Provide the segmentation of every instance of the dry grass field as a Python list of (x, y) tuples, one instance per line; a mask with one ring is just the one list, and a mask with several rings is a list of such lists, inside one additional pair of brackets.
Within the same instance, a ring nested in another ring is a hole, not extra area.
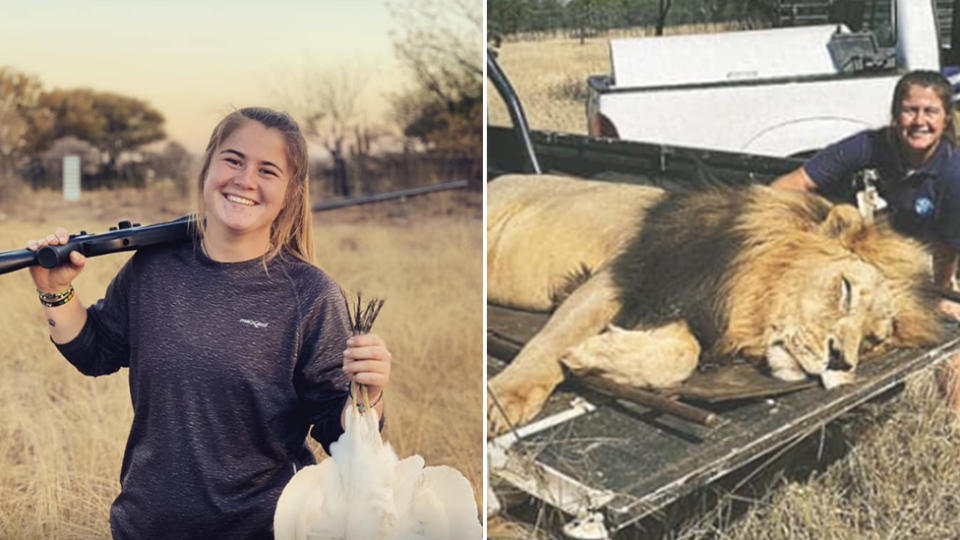
[[(773, 488), (743, 499), (732, 493), (723, 494), (719, 506), (680, 529), (674, 538), (693, 539), (721, 538), (738, 540), (769, 539), (855, 539), (876, 540), (894, 538), (931, 539), (960, 538), (960, 496), (956, 489), (960, 481), (960, 426), (954, 413), (946, 406), (932, 372), (918, 374), (900, 395), (886, 403), (868, 404), (849, 414), (831, 426), (834, 445), (839, 445), (842, 458), (817, 464), (819, 432), (806, 443), (813, 451), (795, 453), (779, 463), (771, 484)], [(749, 502), (746, 512), (736, 520), (731, 509), (743, 502)], [(797, 477), (797, 469), (809, 472)]]
[[(891, 538), (934, 539), (960, 538), (960, 425), (940, 394), (932, 369), (914, 376), (902, 393), (886, 402), (865, 405), (803, 443), (814, 450), (789, 452), (764, 471), (764, 482), (750, 482), (733, 491), (731, 486), (718, 486), (690, 509), (674, 510), (661, 518), (668, 524), (666, 533), (633, 533), (642, 538), (753, 540), (758, 539), (884, 539)], [(590, 39), (583, 46), (573, 39), (504, 42), (498, 59), (517, 91), (533, 128), (585, 134), (583, 91), (587, 76), (608, 72), (607, 37)], [(523, 530), (500, 518), (491, 522), (490, 537), (501, 538), (551, 537), (550, 532)], [(493, 87), (488, 84), (490, 124), (509, 125), (509, 118)], [(828, 433), (836, 452), (820, 452), (821, 435)]]
[[(351, 295), (358, 291), (387, 299), (374, 330), (385, 338), (394, 356), (393, 380), (385, 398), (388, 416), (385, 437), (401, 456), (421, 454), (429, 465), (447, 464), (456, 467), (472, 482), (479, 505), (482, 491), (482, 314), (481, 209), (479, 194), (454, 192), (315, 215), (318, 262)], [(108, 510), (118, 491), (121, 458), (132, 415), (125, 372), (98, 378), (85, 377), (68, 364), (50, 343), (28, 272), (22, 271), (0, 275), (0, 485), (0, 538), (109, 538)], [(0, 251), (20, 248), (27, 239), (44, 235), (56, 224), (99, 233), (122, 217), (149, 223), (177, 217), (189, 210), (186, 202), (157, 192), (122, 191), (114, 193), (89, 193), (78, 205), (66, 206), (53, 193), (23, 196), (18, 204), (0, 203)], [(97, 300), (129, 254), (117, 254), (92, 259), (75, 284), (85, 303)]]
[[(537, 41), (505, 41), (500, 49), (498, 61), (521, 99), (528, 120), (532, 129), (586, 134), (585, 100), (587, 76), (609, 72), (607, 38), (588, 38), (582, 46), (576, 39), (556, 39)], [(488, 80), (487, 85), (489, 124), (505, 126), (510, 125), (510, 118), (494, 86)]]
[[(610, 72), (608, 41), (611, 37), (621, 37), (619, 33), (600, 37), (587, 38), (581, 46), (579, 39), (554, 38), (531, 41), (508, 40), (503, 43), (498, 57), (498, 61), (520, 98), (532, 129), (586, 134), (585, 98), (587, 76), (605, 74)], [(510, 117), (494, 86), (487, 81), (488, 105), (488, 120), (491, 125), (510, 126)], [(719, 25), (693, 25), (669, 27), (665, 30), (666, 35), (736, 30), (737, 26), (731, 23)], [(622, 37), (643, 37), (644, 31), (629, 31)]]

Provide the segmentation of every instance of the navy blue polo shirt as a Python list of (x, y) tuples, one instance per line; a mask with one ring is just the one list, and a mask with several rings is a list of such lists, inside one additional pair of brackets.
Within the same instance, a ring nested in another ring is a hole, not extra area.
[(960, 249), (960, 154), (954, 150), (946, 140), (941, 141), (933, 157), (918, 170), (910, 171), (901, 163), (895, 141), (886, 127), (859, 133), (828, 146), (809, 159), (803, 166), (807, 174), (820, 189), (845, 180), (851, 175), (865, 168), (875, 169), (879, 175), (878, 192), (887, 202), (892, 212), (891, 222), (898, 231), (924, 241), (939, 240), (956, 249)]

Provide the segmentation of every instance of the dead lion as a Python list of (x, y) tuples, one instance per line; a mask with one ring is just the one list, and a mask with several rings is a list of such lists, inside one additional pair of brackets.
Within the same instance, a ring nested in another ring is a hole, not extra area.
[(505, 176), (488, 184), (487, 301), (504, 306), (537, 310), (549, 310), (558, 291), (568, 289), (571, 276), (581, 276), (581, 283), (560, 303), (542, 330), (532, 338), (504, 371), (490, 381), (490, 389), (508, 416), (507, 423), (492, 400), (488, 400), (489, 435), (496, 435), (535, 416), (563, 376), (561, 361), (575, 371), (598, 371), (619, 384), (665, 387), (682, 383), (702, 360), (723, 361), (737, 356), (755, 361), (786, 381), (817, 376), (827, 388), (852, 380), (861, 354), (888, 348), (930, 345), (939, 340), (941, 327), (931, 283), (929, 259), (921, 245), (895, 233), (884, 224), (866, 225), (851, 205), (834, 205), (813, 194), (776, 190), (763, 186), (671, 195), (657, 188), (545, 176)]

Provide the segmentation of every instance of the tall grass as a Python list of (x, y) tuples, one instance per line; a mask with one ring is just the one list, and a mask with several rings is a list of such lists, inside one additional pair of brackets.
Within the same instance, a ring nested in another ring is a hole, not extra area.
[[(587, 76), (609, 73), (607, 38), (587, 38), (582, 46), (575, 39), (555, 39), (539, 41), (511, 41), (503, 43), (498, 57), (498, 61), (518, 94), (532, 129), (586, 134), (585, 102), (582, 98), (586, 88)], [(510, 117), (494, 86), (487, 82), (489, 124), (510, 126)]]
[[(828, 538), (878, 540), (892, 538), (930, 539), (960, 538), (960, 495), (956, 492), (960, 479), (960, 432), (955, 414), (947, 408), (930, 371), (915, 376), (904, 392), (888, 403), (865, 406), (847, 417), (841, 442), (847, 446), (846, 454), (800, 480), (790, 480), (784, 475), (776, 483), (777, 487), (750, 498), (748, 510), (736, 520), (729, 518), (730, 508), (739, 501), (729, 493), (713, 511), (688, 524), (674, 537), (688, 539), (721, 538), (735, 540), (761, 539), (780, 540)], [(809, 468), (810, 462), (793, 465)]]
[[(429, 201), (346, 212), (349, 223), (340, 223), (335, 212), (323, 215), (316, 225), (318, 262), (350, 295), (361, 289), (365, 295), (387, 298), (373, 331), (384, 337), (394, 357), (392, 381), (385, 398), (387, 421), (384, 435), (402, 457), (418, 452), (431, 465), (448, 464), (466, 474), (480, 502), (482, 481), (482, 302), (481, 223), (475, 209), (467, 213), (449, 197), (439, 205), (451, 212), (433, 212)], [(109, 538), (108, 508), (119, 490), (119, 472), (123, 450), (132, 417), (126, 371), (97, 379), (83, 376), (67, 363), (52, 345), (27, 271), (0, 275), (0, 481), (0, 538)], [(0, 250), (19, 249), (26, 239), (44, 236), (52, 228), (54, 217), (23, 207), (0, 228)], [(117, 254), (91, 259), (75, 285), (85, 304), (97, 300), (129, 254)], [(113, 222), (89, 215), (110, 214), (116, 219), (117, 210), (90, 203), (80, 211), (65, 211), (61, 223), (71, 230), (103, 231)], [(62, 208), (58, 201), (37, 202), (41, 207)], [(189, 205), (171, 210), (164, 218), (174, 217)], [(365, 219), (366, 214), (381, 216), (378, 220)]]

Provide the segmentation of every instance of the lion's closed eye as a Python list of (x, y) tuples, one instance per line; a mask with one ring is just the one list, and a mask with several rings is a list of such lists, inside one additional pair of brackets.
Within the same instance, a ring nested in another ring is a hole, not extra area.
[(873, 349), (879, 345), (884, 340), (877, 335), (872, 333), (864, 336), (863, 341), (860, 348), (864, 351), (868, 351)]

